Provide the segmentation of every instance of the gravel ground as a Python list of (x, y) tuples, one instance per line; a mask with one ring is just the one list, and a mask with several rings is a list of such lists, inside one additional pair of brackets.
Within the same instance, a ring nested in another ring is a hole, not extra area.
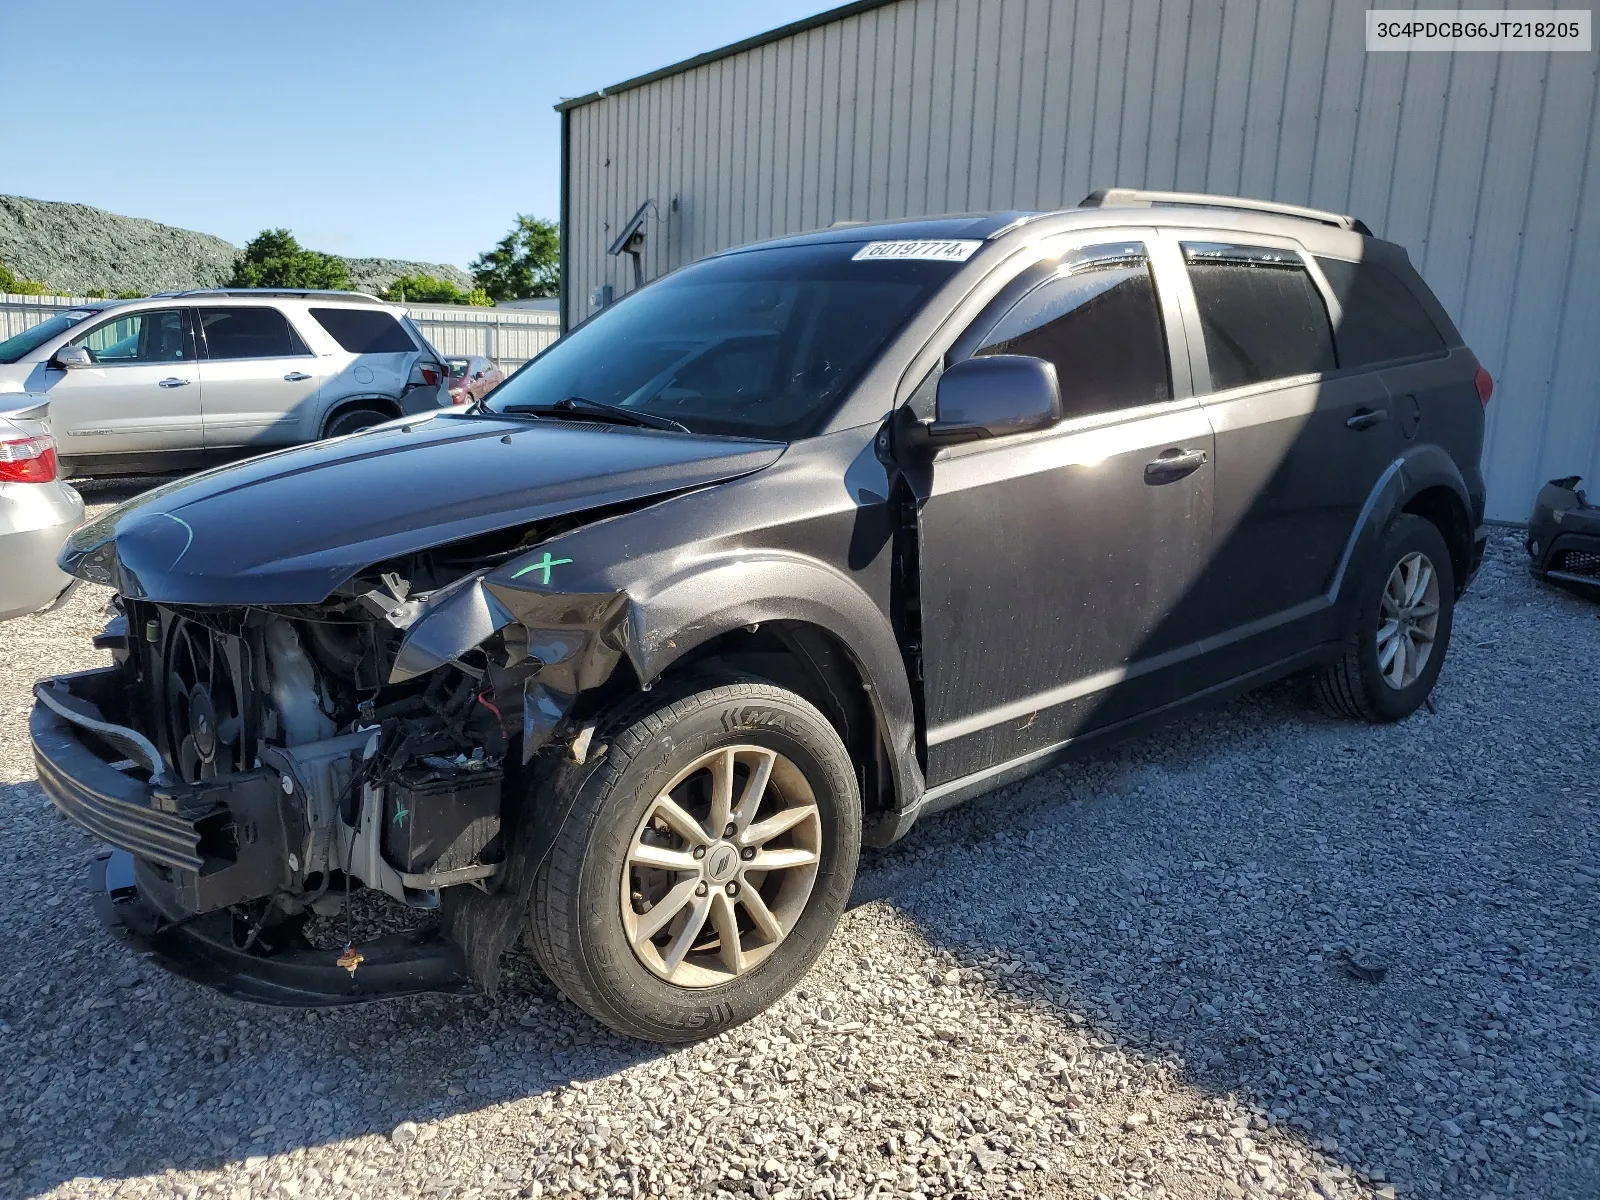
[(671, 1054), (615, 1038), (560, 998), (519, 951), (502, 1000), (424, 998), (336, 1012), (274, 1011), (233, 1002), (169, 976), (122, 949), (94, 922), (79, 879), (94, 847), (48, 808), (34, 781), (24, 733), (29, 680), (44, 672), (94, 664), (99, 595), (5, 627), (0, 678), (0, 857), (10, 901), (0, 912), (0, 1194), (56, 1196), (754, 1196), (1312, 1196), (1592, 1197), (1600, 1193), (1600, 1061), (1596, 845), (1600, 608), (1534, 586), (1513, 537), (1502, 538), (1463, 607), (1435, 707), (1394, 728), (1359, 727), (1315, 715), (1288, 683), (931, 820), (897, 848), (867, 856), (855, 905), (804, 986), (750, 1025)]

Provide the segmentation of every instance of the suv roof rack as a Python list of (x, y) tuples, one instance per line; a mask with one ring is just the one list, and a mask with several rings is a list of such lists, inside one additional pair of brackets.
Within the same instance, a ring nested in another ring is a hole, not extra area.
[(1371, 236), (1371, 231), (1362, 221), (1352, 216), (1297, 205), (1220, 195), (1121, 188), (1095, 190), (1080, 203), (1080, 207), (1152, 207), (1158, 205), (1174, 205), (1218, 208), (1258, 212), (1313, 221)]
[(201, 296), (278, 297), (310, 298), (315, 297), (338, 298), (367, 303), (381, 304), (388, 303), (379, 297), (366, 293), (333, 289), (284, 288), (274, 287), (252, 288), (225, 288), (202, 288), (179, 291), (154, 293), (151, 298), (183, 298)]

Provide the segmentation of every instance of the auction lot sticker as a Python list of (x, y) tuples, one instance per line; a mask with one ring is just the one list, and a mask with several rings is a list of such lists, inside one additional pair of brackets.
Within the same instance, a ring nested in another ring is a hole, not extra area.
[(869, 242), (853, 255), (853, 261), (872, 260), (922, 260), (964, 262), (983, 244), (978, 240), (935, 239), (931, 240), (905, 240)]
[(1453, 10), (1421, 9), (1413, 10), (1368, 10), (1366, 14), (1367, 51), (1444, 51), (1448, 52), (1553, 51), (1591, 51), (1590, 10)]

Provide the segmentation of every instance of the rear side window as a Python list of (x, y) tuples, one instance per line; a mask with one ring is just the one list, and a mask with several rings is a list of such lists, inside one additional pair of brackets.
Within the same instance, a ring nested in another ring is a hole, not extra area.
[(351, 353), (410, 353), (418, 348), (396, 319), (386, 311), (337, 308), (311, 308), (311, 315), (344, 350)]
[(1394, 272), (1374, 262), (1353, 262), (1321, 257), (1316, 258), (1343, 312), (1335, 336), (1341, 366), (1349, 367), (1436, 354), (1446, 349), (1443, 337), (1411, 289)]
[(309, 349), (279, 310), (263, 307), (240, 307), (236, 308), (204, 308), (199, 311), (206, 341), (208, 357), (213, 360), (285, 357), (310, 354)]
[(1089, 247), (1067, 253), (1054, 275), (1022, 296), (986, 336), (976, 355), (1013, 354), (1039, 357), (1055, 364), (1066, 418), (1101, 413), (1169, 400), (1172, 396), (1165, 333), (1149, 262), (1142, 242)]
[(1216, 391), (1293, 376), (1334, 370), (1336, 363), (1332, 331), (1325, 305), (1302, 261), (1290, 251), (1209, 243), (1185, 243), (1183, 249), (1198, 307), (1210, 367), (1212, 388)]

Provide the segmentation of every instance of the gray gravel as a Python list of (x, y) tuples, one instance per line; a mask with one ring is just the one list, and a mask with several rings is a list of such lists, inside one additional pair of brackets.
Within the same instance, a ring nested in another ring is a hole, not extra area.
[(426, 998), (338, 1012), (272, 1011), (232, 1002), (164, 974), (115, 945), (91, 917), (79, 879), (94, 847), (46, 806), (34, 782), (24, 734), (28, 683), (37, 673), (92, 664), (97, 597), (0, 630), (0, 857), (10, 902), (0, 909), (0, 1194), (67, 1196), (756, 1196), (1317, 1196), (1592, 1197), (1600, 1193), (1600, 1065), (1596, 832), (1600, 608), (1534, 586), (1513, 538), (1503, 538), (1463, 608), (1435, 707), (1394, 728), (1360, 727), (1317, 716), (1289, 683), (937, 818), (864, 864), (857, 904), (804, 986), (758, 1020), (702, 1045), (667, 1053), (615, 1038), (558, 997), (519, 951), (502, 1001)]

